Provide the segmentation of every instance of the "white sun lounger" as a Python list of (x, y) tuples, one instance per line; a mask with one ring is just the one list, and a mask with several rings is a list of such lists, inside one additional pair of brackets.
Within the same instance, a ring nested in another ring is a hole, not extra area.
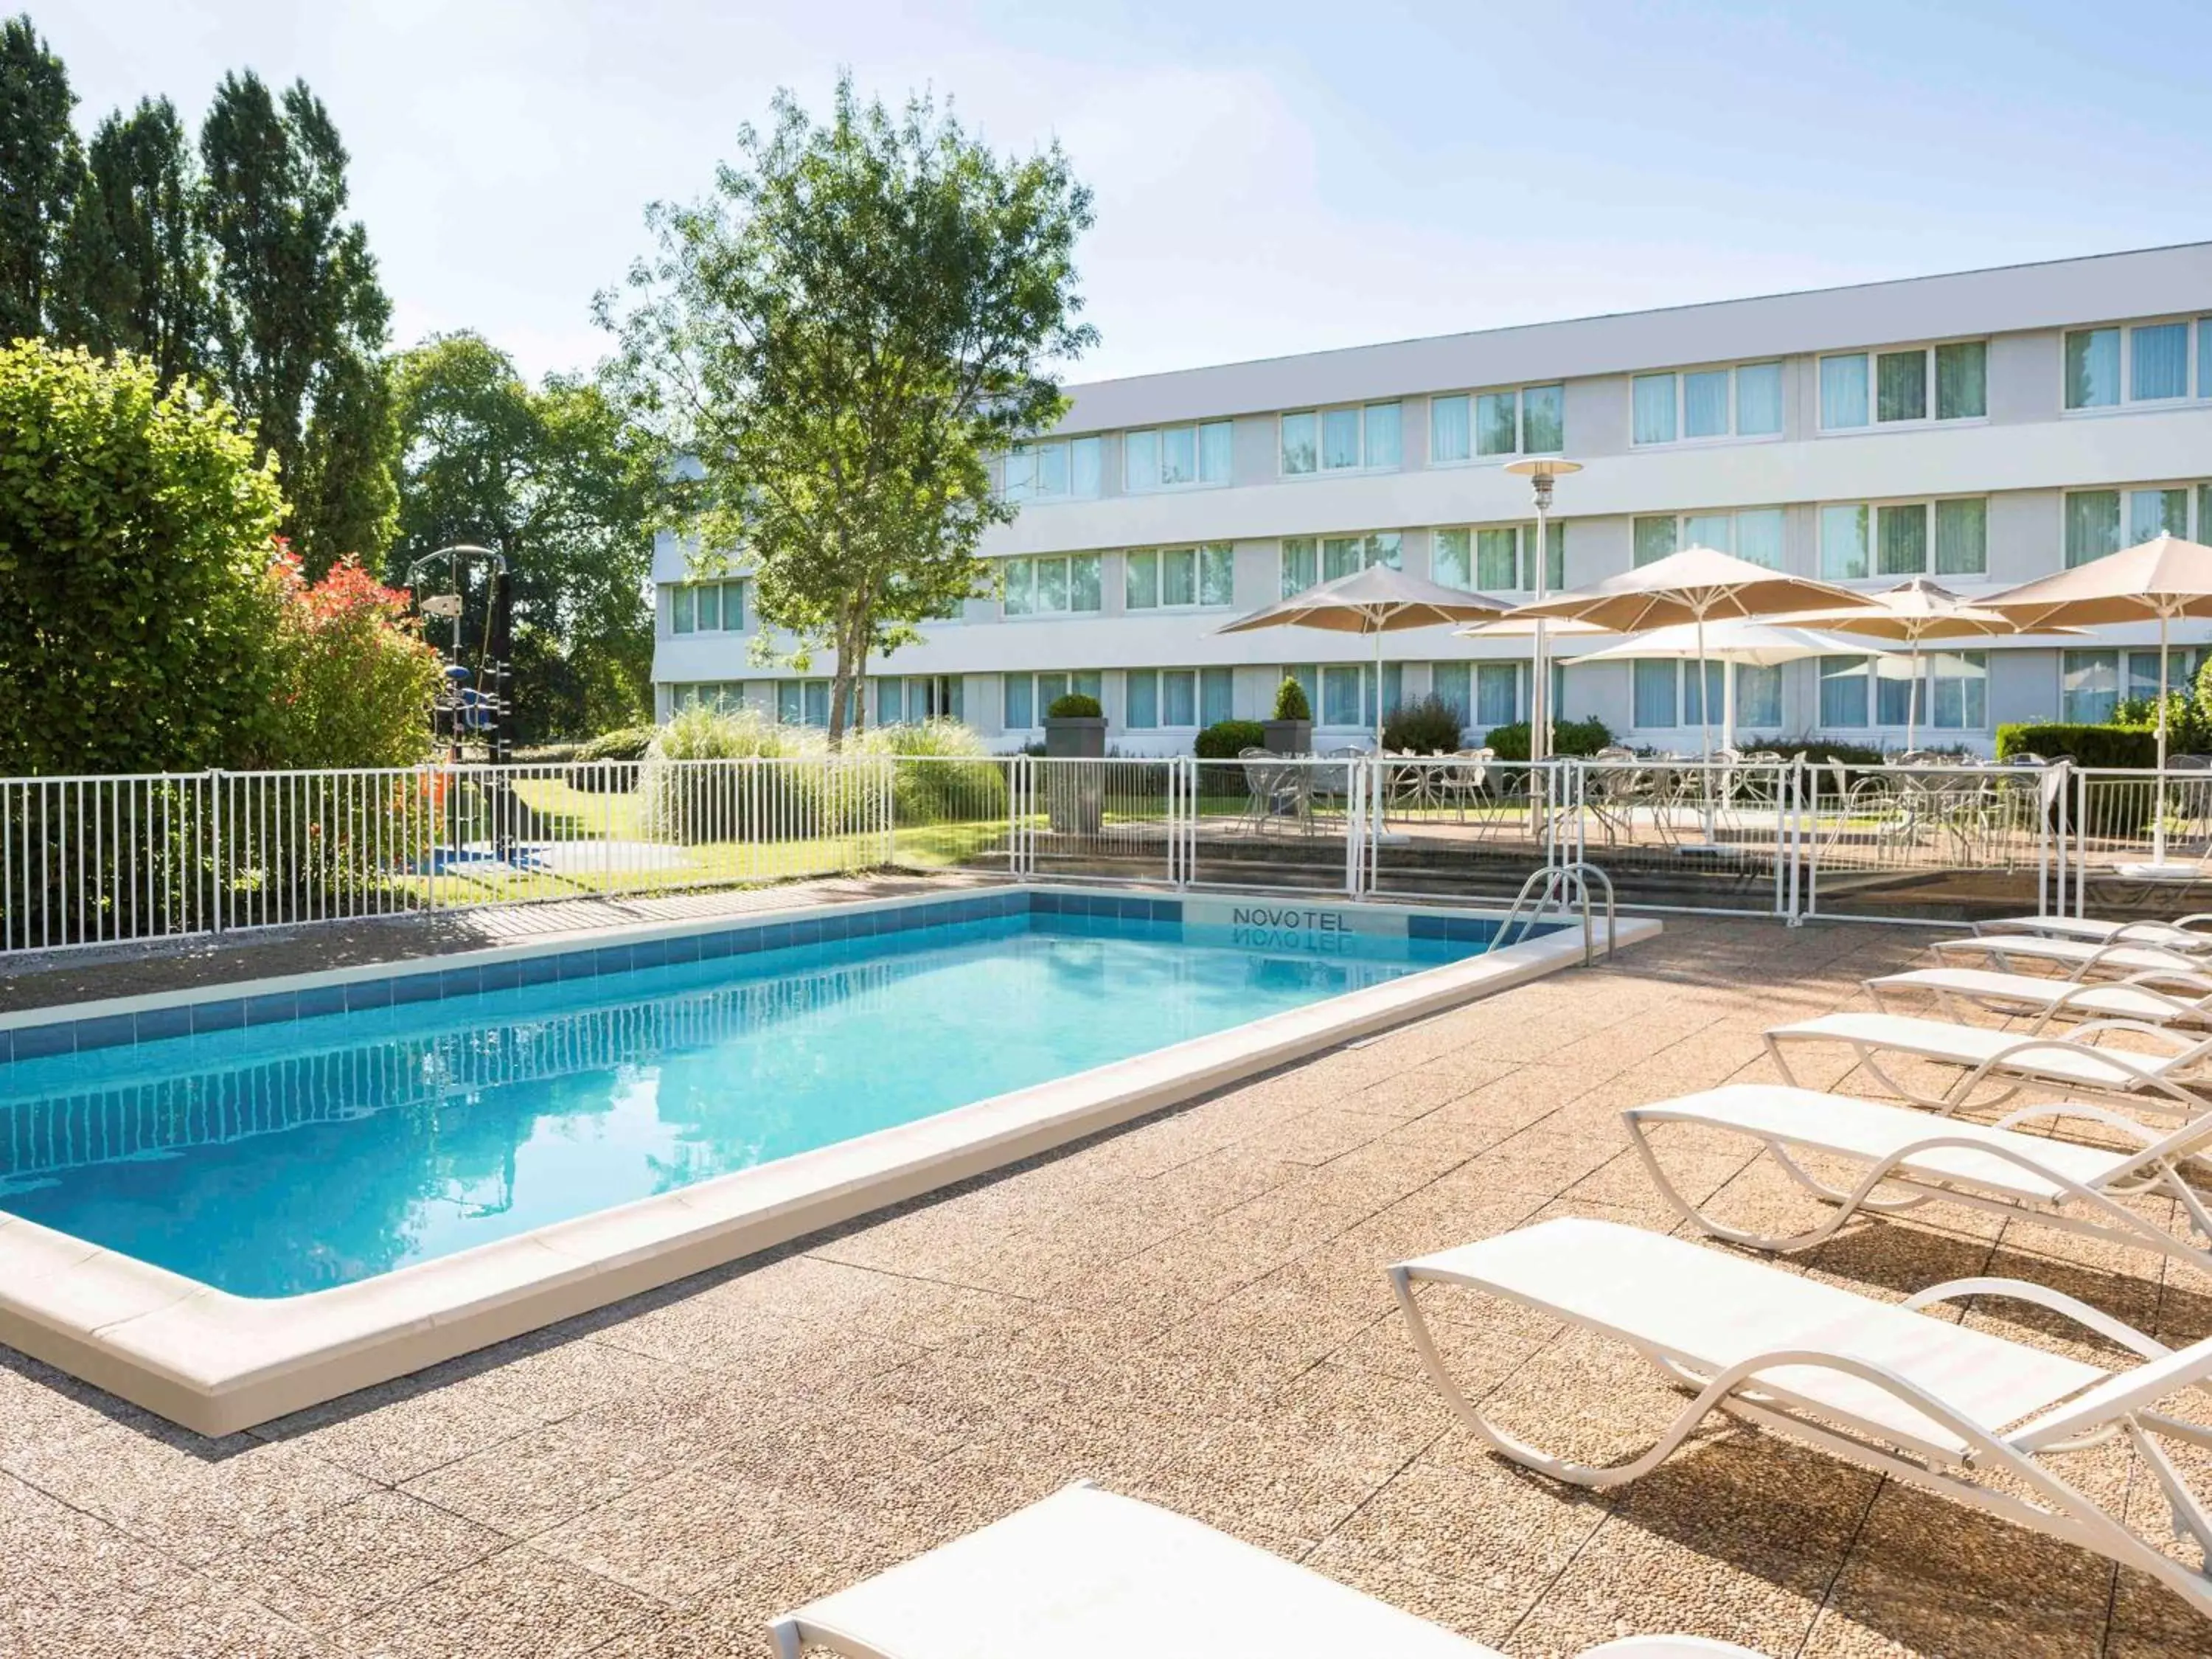
[[(1938, 1202), (2161, 1252), (2212, 1273), (2212, 1214), (2178, 1170), (2212, 1144), (2212, 1116), (2160, 1136), (2113, 1111), (2079, 1103), (2027, 1107), (1990, 1127), (1936, 1119), (1906, 1107), (1775, 1085), (1735, 1085), (1629, 1109), (1623, 1120), (1656, 1187), (1678, 1212), (1711, 1235), (1755, 1248), (1784, 1252), (1808, 1249), (1826, 1240), (1862, 1209), (1887, 1215)], [(1682, 1121), (1741, 1133), (1759, 1142), (1795, 1182), (1836, 1209), (1816, 1226), (1790, 1235), (1761, 1233), (1729, 1226), (1705, 1214), (1671, 1181), (1649, 1139), (1650, 1125)], [(2020, 1124), (2069, 1116), (2092, 1118), (2136, 1144), (2128, 1151), (2088, 1146), (2017, 1131)], [(2190, 1237), (2167, 1231), (2122, 1200), (2148, 1192), (2179, 1203)], [(1807, 1171), (1798, 1159), (1808, 1150), (1850, 1161), (1855, 1170), (1849, 1187), (1832, 1187)]]
[[(2212, 1375), (2212, 1338), (2175, 1352), (2078, 1301), (2026, 1281), (1972, 1278), (1933, 1286), (1897, 1305), (1711, 1248), (1602, 1221), (1565, 1217), (1390, 1268), (1403, 1316), (1430, 1374), (1464, 1424), (1500, 1454), (1561, 1480), (1600, 1490), (1633, 1480), (1658, 1465), (1713, 1411), (1723, 1411), (1883, 1474), (2085, 1547), (2160, 1580), (2199, 1612), (2212, 1617), (2212, 1583), (2203, 1566), (2176, 1559), (2069, 1482), (2050, 1455), (2121, 1436), (2139, 1454), (2198, 1558), (2212, 1553), (2212, 1517), (2175, 1468), (2161, 1441), (2212, 1447), (2212, 1430), (2157, 1413), (2158, 1403)], [(1498, 1296), (1631, 1346), (1694, 1396), (1644, 1453), (1606, 1468), (1581, 1465), (1535, 1449), (1488, 1421), (1449, 1376), (1413, 1291), (1419, 1283), (1450, 1284)], [(1964, 1297), (2014, 1297), (2055, 1311), (2141, 1356), (2146, 1362), (2115, 1373), (1917, 1311)]]
[(2034, 1016), (2040, 1027), (2054, 1019), (2122, 1018), (2160, 1024), (2212, 1025), (2212, 976), (2165, 969), (2137, 974), (2121, 981), (2062, 979), (2045, 975), (2012, 973), (1992, 969), (1941, 966), (1909, 970), (1869, 979), (1863, 984), (1885, 1012), (1899, 993), (1931, 996), (1947, 1018), (1959, 1018), (1965, 1004), (1999, 1014)]
[[(2165, 1117), (2193, 1120), (2212, 1112), (2212, 1098), (2200, 1091), (2204, 1079), (2193, 1073), (2212, 1052), (2212, 1036), (2191, 1036), (2166, 1027), (2121, 1019), (2096, 1019), (2057, 1032), (2019, 1032), (1882, 1012), (1839, 1012), (1769, 1029), (1765, 1042), (1785, 1083), (1796, 1084), (1784, 1053), (1784, 1044), (1827, 1041), (1849, 1046), (1868, 1073), (1894, 1094), (1948, 1113), (1966, 1103), (1985, 1080), (2002, 1085), (2000, 1092), (1978, 1104), (1997, 1106), (2027, 1084), (2047, 1085), (2113, 1100)], [(1893, 1077), (1879, 1059), (1882, 1054), (1905, 1054), (1960, 1067), (1958, 1079), (1941, 1094), (1929, 1095)], [(2124, 1030), (2165, 1048), (2166, 1053), (2152, 1054), (2093, 1046), (2087, 1038)]]
[[(1500, 1659), (1494, 1650), (1176, 1513), (1085, 1484), (1076, 1484), (990, 1525), (776, 1620), (770, 1628), (780, 1656), (793, 1659), (809, 1644), (855, 1659)], [(1748, 1650), (1697, 1638), (1664, 1637), (1619, 1640), (1587, 1651), (1616, 1659), (1760, 1659)]]
[(2158, 946), (2191, 953), (2212, 951), (2212, 929), (2199, 924), (2212, 924), (2212, 913), (2197, 913), (2172, 921), (2154, 920), (2118, 921), (2051, 915), (2007, 917), (1973, 923), (1976, 934), (2022, 933), (2102, 944), (2123, 941)]
[(2017, 971), (2021, 965), (2039, 966), (2069, 978), (2120, 977), (2151, 971), (2203, 972), (2208, 963), (2202, 956), (2153, 945), (2116, 941), (2104, 943), (2025, 934), (1990, 933), (1936, 940), (1928, 947), (1938, 963), (1957, 956), (1978, 956), (2004, 971)]

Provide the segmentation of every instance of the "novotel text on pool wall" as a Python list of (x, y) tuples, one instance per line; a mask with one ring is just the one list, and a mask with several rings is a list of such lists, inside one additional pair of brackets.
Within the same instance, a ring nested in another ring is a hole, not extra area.
[(1342, 912), (1300, 907), (1255, 904), (1233, 906), (1231, 915), (1231, 939), (1238, 947), (1298, 951), (1319, 954), (1344, 954), (1352, 949), (1351, 919)]

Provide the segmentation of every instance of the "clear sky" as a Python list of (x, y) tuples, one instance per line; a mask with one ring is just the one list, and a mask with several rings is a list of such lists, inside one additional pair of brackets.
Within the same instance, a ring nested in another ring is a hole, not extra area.
[(303, 76), (330, 106), (354, 157), (355, 201), (396, 303), (396, 341), (466, 325), (483, 331), (532, 371), (586, 367), (605, 351), (588, 304), (646, 246), (641, 211), (649, 199), (694, 198), (779, 85), (821, 107), (839, 64), (887, 98), (930, 84), (1001, 149), (1028, 149), (1056, 135), (1097, 194), (1098, 224), (1081, 252), (1085, 290), (1103, 343), (1070, 378), (1079, 380), (1504, 324), (2212, 238), (2212, 126), (2203, 74), (2212, 56), (2212, 6), (2148, 0), (1944, 3), (1494, 4), (1492, 0), (1121, 5), (925, 4), (863, 0), (641, 0), (593, 4), (579, 0), (33, 0), (32, 17), (68, 62), (85, 128), (112, 106), (166, 92), (195, 121), (223, 70), (250, 65), (276, 83)]

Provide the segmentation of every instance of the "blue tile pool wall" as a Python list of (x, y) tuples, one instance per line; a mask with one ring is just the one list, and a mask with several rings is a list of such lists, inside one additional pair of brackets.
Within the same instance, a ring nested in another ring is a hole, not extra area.
[[(867, 910), (840, 910), (778, 922), (742, 921), (726, 929), (446, 968), (419, 964), (382, 976), (230, 998), (218, 996), (146, 1010), (0, 1029), (0, 1064), (216, 1032), (252, 1032), (263, 1027), (331, 1014), (406, 1006), (424, 1002), (769, 951), (1024, 916), (1179, 924), (1184, 914), (1180, 899), (1044, 890), (982, 893), (925, 903)], [(1409, 939), (1462, 944), (1486, 944), (1498, 930), (1494, 918), (1413, 913), (1407, 917)], [(1522, 924), (1514, 941), (1557, 929)]]

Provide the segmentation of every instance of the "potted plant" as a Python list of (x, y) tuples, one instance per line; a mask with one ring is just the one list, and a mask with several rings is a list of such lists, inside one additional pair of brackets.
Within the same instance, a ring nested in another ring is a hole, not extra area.
[(1048, 708), (1045, 724), (1048, 757), (1056, 758), (1103, 758), (1105, 754), (1105, 733), (1108, 724), (1097, 699), (1084, 693), (1067, 693), (1055, 699)]
[(1103, 768), (1052, 764), (1058, 762), (1103, 759), (1107, 722), (1097, 699), (1085, 693), (1069, 693), (1056, 698), (1046, 710), (1046, 763), (1043, 769), (1048, 821), (1054, 834), (1096, 835), (1103, 824)]
[(1304, 689), (1294, 677), (1285, 676), (1276, 692), (1272, 718), (1263, 723), (1263, 746), (1273, 753), (1287, 756), (1307, 755), (1312, 751), (1312, 713)]

